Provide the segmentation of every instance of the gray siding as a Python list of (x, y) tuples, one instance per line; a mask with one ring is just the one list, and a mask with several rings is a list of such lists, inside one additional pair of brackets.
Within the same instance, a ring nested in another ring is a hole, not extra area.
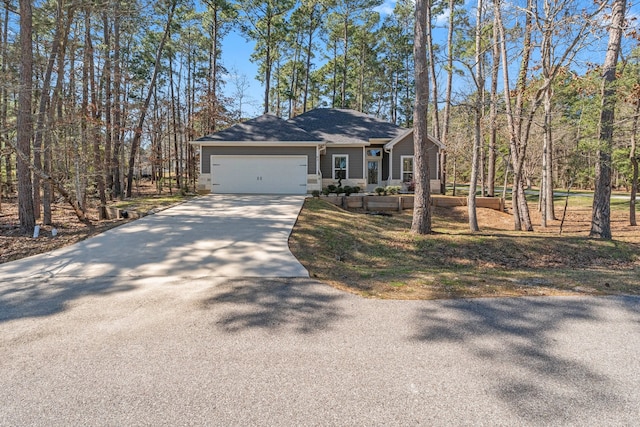
[(363, 166), (363, 147), (327, 147), (326, 154), (321, 155), (320, 164), (323, 179), (332, 179), (332, 160), (334, 154), (348, 155), (349, 157), (348, 179), (364, 179)]
[(201, 172), (205, 174), (210, 173), (210, 161), (211, 155), (304, 155), (308, 156), (308, 174), (312, 175), (316, 173), (316, 147), (257, 147), (253, 146), (249, 147), (233, 146), (204, 146), (202, 148), (201, 159), (202, 167)]
[[(413, 134), (410, 134), (395, 145), (392, 152), (393, 157), (392, 162), (392, 179), (401, 180), (401, 156), (414, 156)], [(438, 179), (437, 173), (438, 163), (438, 149), (436, 145), (430, 142), (428, 144), (430, 176), (430, 179)]]

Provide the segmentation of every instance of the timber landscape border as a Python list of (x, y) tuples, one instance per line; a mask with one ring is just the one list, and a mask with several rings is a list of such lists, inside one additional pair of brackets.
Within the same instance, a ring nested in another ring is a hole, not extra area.
[[(366, 211), (400, 211), (414, 208), (414, 199), (413, 195), (393, 195), (389, 196), (363, 195), (337, 196), (330, 195), (328, 196), (320, 196), (321, 199), (340, 207), (351, 210), (357, 210), (362, 209)], [(442, 207), (467, 206), (467, 197), (446, 196), (438, 195), (431, 195), (431, 203), (433, 207)], [(488, 208), (504, 212), (505, 207), (502, 199), (493, 197), (476, 197), (476, 203), (478, 208)]]

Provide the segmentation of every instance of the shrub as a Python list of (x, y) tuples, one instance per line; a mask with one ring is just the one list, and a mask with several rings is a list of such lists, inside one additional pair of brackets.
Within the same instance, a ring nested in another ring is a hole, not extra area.
[(344, 192), (347, 197), (353, 193), (353, 188), (349, 186), (346, 186), (342, 188), (344, 188)]
[(387, 193), (384, 187), (376, 187), (374, 190), (374, 191), (377, 195), (381, 196)]
[(393, 195), (398, 194), (401, 188), (400, 186), (387, 186), (385, 189), (385, 194), (389, 194)]
[(360, 193), (361, 189), (359, 186), (354, 186), (356, 187), (352, 187), (352, 189), (353, 193), (358, 194), (356, 193)]
[(338, 195), (346, 193), (345, 192), (345, 188), (343, 187), (337, 187), (336, 190), (336, 192)]
[(329, 193), (337, 193), (337, 187), (335, 185), (331, 184), (327, 186)]
[(322, 190), (322, 194), (326, 196), (328, 196), (330, 194), (330, 190), (326, 187), (325, 186)]
[(318, 198), (320, 195), (320, 191), (318, 190), (313, 190), (312, 193), (311, 193), (314, 198)]

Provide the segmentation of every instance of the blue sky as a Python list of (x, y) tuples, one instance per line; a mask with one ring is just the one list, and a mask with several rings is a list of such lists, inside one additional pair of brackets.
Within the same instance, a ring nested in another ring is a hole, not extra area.
[[(222, 60), (224, 65), (230, 73), (236, 72), (239, 74), (244, 74), (248, 79), (250, 83), (250, 87), (247, 91), (246, 96), (246, 103), (243, 107), (243, 115), (246, 117), (254, 117), (262, 114), (263, 110), (264, 86), (257, 80), (258, 66), (252, 62), (250, 57), (253, 52), (254, 46), (254, 42), (249, 42), (241, 35), (239, 31), (235, 30), (227, 35), (223, 42)], [(396, 0), (385, 0), (383, 4), (375, 9), (383, 16), (393, 13)], [(228, 75), (225, 89), (224, 90), (227, 96), (232, 96), (235, 89), (233, 82), (233, 76)]]
[[(234, 72), (245, 76), (250, 85), (245, 95), (243, 113), (244, 117), (254, 117), (262, 114), (264, 89), (261, 83), (257, 80), (258, 66), (252, 62), (250, 58), (254, 48), (254, 44), (248, 41), (237, 31), (233, 31), (224, 38), (223, 45), (222, 60), (224, 65), (230, 73)], [(448, 11), (437, 19), (434, 35), (435, 42), (443, 42), (446, 35), (446, 28), (448, 21)], [(635, 27), (640, 26), (640, 2), (636, 0), (628, 0), (628, 16), (636, 18)], [(597, 64), (603, 61), (606, 40), (602, 40), (605, 45), (587, 53), (589, 60)], [(396, 0), (385, 0), (383, 4), (375, 9), (383, 16), (393, 13)], [(235, 89), (232, 76), (228, 74), (226, 86), (224, 90), (227, 95), (231, 97)], [(472, 10), (475, 6), (476, 0), (465, 0), (465, 7)], [(466, 82), (460, 82), (463, 86)], [(588, 2), (593, 0), (582, 0)]]

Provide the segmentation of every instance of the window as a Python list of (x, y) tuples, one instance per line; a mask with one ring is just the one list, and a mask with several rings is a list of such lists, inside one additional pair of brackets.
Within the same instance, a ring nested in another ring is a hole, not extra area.
[(348, 155), (338, 155), (336, 154), (332, 156), (333, 162), (333, 179), (337, 180), (340, 179), (346, 179), (348, 176)]
[(401, 166), (402, 180), (404, 183), (413, 181), (413, 156), (401, 156)]
[(367, 156), (370, 157), (381, 157), (382, 153), (382, 150), (380, 149), (371, 149), (367, 150)]

